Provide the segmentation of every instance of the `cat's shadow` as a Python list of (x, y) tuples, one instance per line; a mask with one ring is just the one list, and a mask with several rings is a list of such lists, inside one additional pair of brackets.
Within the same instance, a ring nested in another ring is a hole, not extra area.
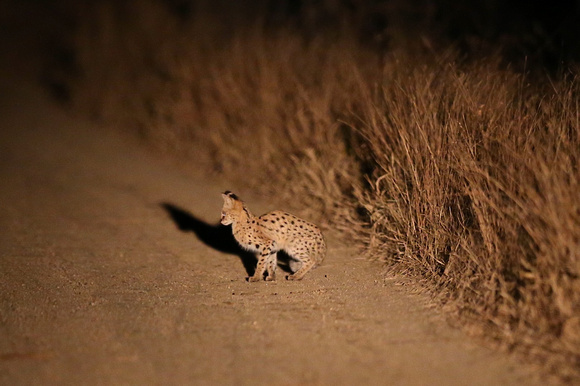
[(170, 203), (161, 203), (160, 205), (168, 214), (180, 231), (194, 233), (198, 239), (208, 246), (216, 250), (224, 253), (237, 255), (240, 259), (248, 275), (253, 276), (255, 269), (257, 260), (254, 254), (243, 249), (238, 245), (233, 236), (231, 227), (219, 224), (213, 225), (207, 223), (197, 218), (189, 212), (177, 206)]

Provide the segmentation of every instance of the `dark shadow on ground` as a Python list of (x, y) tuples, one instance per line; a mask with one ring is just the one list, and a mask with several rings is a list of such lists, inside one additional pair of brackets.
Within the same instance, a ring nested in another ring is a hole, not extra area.
[(183, 232), (191, 232), (195, 234), (199, 240), (208, 246), (220, 252), (237, 255), (240, 259), (248, 275), (253, 276), (257, 262), (256, 258), (253, 253), (243, 250), (237, 243), (233, 237), (231, 227), (219, 224), (213, 225), (207, 223), (197, 218), (189, 212), (170, 203), (161, 203), (160, 205), (169, 215), (179, 230)]

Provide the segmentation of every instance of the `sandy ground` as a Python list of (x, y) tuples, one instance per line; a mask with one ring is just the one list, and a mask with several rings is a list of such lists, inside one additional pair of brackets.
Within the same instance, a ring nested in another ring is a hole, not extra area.
[[(360, 258), (354, 248), (341, 248), (330, 238), (328, 259), (301, 282), (249, 283), (244, 280), (253, 262), (233, 244), (229, 228), (217, 226), (222, 202), (220, 191), (236, 188), (176, 169), (143, 151), (137, 145), (83, 121), (69, 117), (50, 101), (34, 82), (18, 80), (14, 66), (3, 64), (0, 88), (0, 385), (101, 384), (288, 384), (503, 385), (534, 384), (535, 375), (511, 357), (478, 346), (449, 326), (441, 312), (402, 278), (386, 277), (380, 265)], [(248, 195), (244, 197), (255, 213), (277, 209)]]

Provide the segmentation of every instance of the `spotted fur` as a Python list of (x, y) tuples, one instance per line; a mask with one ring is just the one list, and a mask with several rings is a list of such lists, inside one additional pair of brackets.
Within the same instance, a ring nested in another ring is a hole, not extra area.
[(255, 274), (248, 279), (252, 282), (262, 280), (267, 271), (266, 281), (275, 280), (277, 264), (277, 252), (283, 250), (298, 263), (295, 272), (285, 278), (289, 280), (301, 280), (308, 271), (322, 262), (326, 254), (326, 246), (324, 238), (319, 228), (315, 225), (283, 211), (274, 211), (258, 217), (253, 216), (242, 201), (230, 191), (226, 191), (222, 195), (224, 202), (221, 215), (221, 223), (226, 226), (231, 224), (234, 237), (243, 248), (256, 253), (258, 262)]

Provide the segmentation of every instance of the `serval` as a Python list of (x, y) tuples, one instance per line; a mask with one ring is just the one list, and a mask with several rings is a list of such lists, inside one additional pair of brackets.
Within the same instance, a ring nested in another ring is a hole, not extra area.
[(283, 211), (274, 211), (257, 217), (252, 214), (241, 200), (229, 190), (222, 194), (224, 202), (221, 214), (221, 225), (232, 225), (232, 231), (235, 239), (244, 249), (255, 252), (258, 260), (257, 267), (253, 276), (249, 277), (250, 283), (262, 280), (267, 271), (266, 281), (272, 281), (276, 279), (277, 257), (277, 252), (283, 250), (291, 257), (290, 266), (293, 272), (285, 278), (291, 280), (301, 280), (308, 271), (322, 262), (326, 254), (326, 244), (320, 229), (315, 225)]

